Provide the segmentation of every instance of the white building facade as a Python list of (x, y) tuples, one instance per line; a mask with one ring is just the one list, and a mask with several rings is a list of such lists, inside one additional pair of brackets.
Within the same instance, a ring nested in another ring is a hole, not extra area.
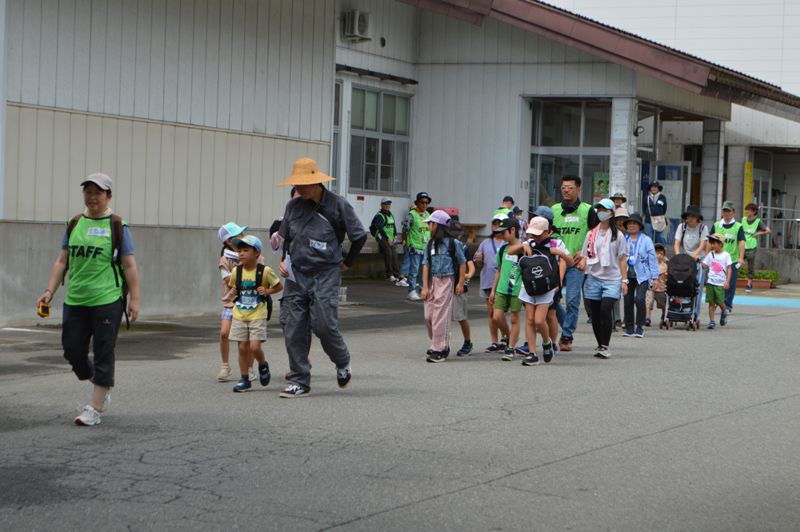
[[(762, 119), (757, 107), (768, 107), (790, 137), (798, 128), (800, 102), (775, 87), (538, 3), (525, 0), (478, 0), (466, 4), (455, 0), (185, 0), (0, 0), (5, 19), (3, 157), (0, 197), (0, 235), (17, 253), (2, 257), (0, 322), (25, 312), (48, 272), (66, 219), (82, 209), (78, 185), (86, 174), (103, 170), (115, 178), (113, 207), (134, 226), (143, 280), (143, 308), (151, 314), (203, 312), (217, 307), (216, 227), (232, 219), (260, 230), (281, 214), (289, 192), (276, 187), (299, 156), (311, 156), (337, 178), (332, 187), (349, 199), (367, 225), (385, 195), (394, 199), (394, 212), (402, 214), (418, 191), (428, 191), (437, 206), (458, 208), (463, 223), (483, 224), (504, 195), (511, 194), (523, 208), (556, 201), (559, 177), (569, 172), (585, 176), (584, 199), (622, 190), (636, 207), (644, 170), (666, 173), (679, 207), (696, 197), (711, 216), (723, 200), (727, 125), (737, 113)], [(684, 164), (684, 136), (698, 134), (681, 116), (700, 123), (701, 168), (694, 180)], [(739, 86), (743, 107), (731, 106), (731, 85)], [(565, 24), (581, 30), (570, 37)]]

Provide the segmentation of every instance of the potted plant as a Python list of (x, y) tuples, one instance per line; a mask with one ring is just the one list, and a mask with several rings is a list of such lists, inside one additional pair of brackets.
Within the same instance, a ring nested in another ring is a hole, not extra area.
[[(751, 286), (755, 289), (766, 289), (773, 288), (780, 278), (778, 272), (774, 270), (757, 270), (754, 275), (754, 279)], [(737, 284), (737, 288), (745, 288), (748, 283), (746, 271), (742, 269), (738, 270)]]

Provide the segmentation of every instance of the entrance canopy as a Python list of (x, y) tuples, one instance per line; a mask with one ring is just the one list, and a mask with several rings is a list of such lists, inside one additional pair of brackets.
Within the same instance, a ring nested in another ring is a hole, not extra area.
[[(703, 59), (545, 3), (531, 0), (399, 0), (402, 2), (481, 26), (487, 17), (506, 23), (607, 60), (664, 83), (713, 100), (734, 103), (795, 121), (800, 122), (800, 97), (786, 92), (777, 86)], [(725, 119), (729, 118), (716, 113), (716, 118)]]

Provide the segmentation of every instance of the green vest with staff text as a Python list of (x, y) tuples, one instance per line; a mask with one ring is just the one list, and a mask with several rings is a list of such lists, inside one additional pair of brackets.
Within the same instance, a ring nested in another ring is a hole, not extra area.
[(68, 264), (68, 279), (65, 303), (72, 306), (100, 306), (112, 303), (123, 297), (122, 273), (112, 262), (111, 216), (95, 219), (82, 216), (78, 221), (69, 236), (67, 251), (69, 255)]
[(589, 213), (592, 207), (587, 203), (581, 202), (576, 210), (567, 214), (563, 214), (563, 207), (561, 203), (557, 203), (552, 206), (554, 217), (553, 224), (560, 234), (560, 238), (564, 243), (571, 255), (573, 255), (581, 250), (586, 236), (589, 230), (588, 225)]

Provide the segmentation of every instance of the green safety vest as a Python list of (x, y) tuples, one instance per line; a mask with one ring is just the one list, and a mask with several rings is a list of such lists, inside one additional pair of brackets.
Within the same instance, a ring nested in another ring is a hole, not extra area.
[(429, 229), (427, 225), (420, 214), (415, 208), (410, 211), (411, 223), (408, 229), (407, 242), (406, 241), (408, 247), (419, 250), (425, 250), (430, 237)]
[(560, 234), (560, 238), (564, 243), (569, 253), (573, 255), (582, 249), (588, 230), (588, 219), (591, 206), (587, 203), (581, 202), (576, 210), (568, 214), (563, 214), (563, 208), (561, 203), (557, 203), (552, 206), (554, 217), (553, 224)]
[(753, 222), (749, 224), (748, 219), (744, 218), (741, 223), (745, 234), (745, 249), (754, 249), (758, 247), (758, 243), (757, 239), (755, 235), (761, 222), (760, 218), (755, 218)]
[(738, 234), (739, 230), (743, 225), (739, 222), (735, 222), (731, 227), (727, 228), (723, 227), (723, 220), (715, 221), (714, 228), (714, 233), (723, 236), (724, 241), (723, 250), (729, 253), (732, 263), (737, 263), (740, 257), (738, 239)]
[(395, 238), (395, 224), (393, 215), (390, 211), (387, 215), (382, 209), (378, 214), (382, 217), (384, 221), (384, 225), (383, 230), (386, 235), (389, 242), (393, 242)]
[[(98, 219), (89, 218), (82, 216), (76, 223), (69, 236), (67, 251), (69, 255), (68, 262), (68, 283), (65, 303), (74, 306), (99, 306), (113, 303), (123, 297), (122, 272), (113, 264), (112, 237), (111, 239), (112, 225), (110, 216)], [(128, 225), (123, 220), (122, 225)]]

